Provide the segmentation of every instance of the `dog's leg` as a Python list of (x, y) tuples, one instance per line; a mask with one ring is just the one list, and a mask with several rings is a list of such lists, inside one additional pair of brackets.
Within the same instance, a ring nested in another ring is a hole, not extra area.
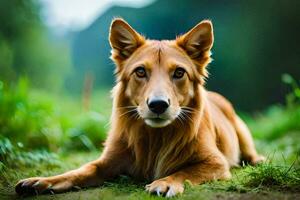
[(253, 139), (249, 130), (246, 124), (237, 116), (236, 115), (235, 122), (235, 126), (239, 142), (242, 158), (249, 162), (252, 165), (254, 165), (264, 161), (266, 159), (265, 158), (257, 153)]
[(15, 189), (17, 193), (21, 195), (26, 194), (30, 195), (35, 194), (48, 193), (46, 192), (57, 193), (68, 191), (72, 189), (77, 189), (85, 187), (97, 186), (101, 185), (104, 181), (114, 177), (122, 172), (126, 167), (130, 161), (130, 158), (128, 153), (125, 149), (121, 150), (121, 145), (119, 145), (120, 151), (115, 148), (111, 151), (106, 149), (103, 154), (99, 159), (86, 164), (79, 168), (65, 173), (60, 175), (49, 177), (35, 177), (22, 180), (18, 182)]
[(209, 181), (213, 180), (230, 179), (231, 175), (228, 164), (224, 157), (221, 155), (217, 155), (215, 156), (211, 156), (204, 161), (200, 163), (192, 165), (181, 170), (171, 175), (164, 178), (153, 181), (152, 183), (146, 186), (146, 190), (151, 193), (159, 195), (164, 195), (167, 197), (171, 197), (180, 194), (184, 191), (184, 181), (188, 180), (187, 181), (193, 184), (200, 184)]

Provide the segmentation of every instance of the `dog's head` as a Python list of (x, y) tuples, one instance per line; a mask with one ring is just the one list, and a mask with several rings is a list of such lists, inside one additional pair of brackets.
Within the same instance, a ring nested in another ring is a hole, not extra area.
[(205, 69), (210, 60), (210, 50), (213, 44), (213, 31), (211, 22), (207, 20), (201, 22), (188, 32), (175, 40), (169, 41), (165, 41), (147, 40), (133, 29), (128, 23), (121, 19), (115, 19), (111, 25), (109, 38), (112, 49), (112, 58), (116, 64), (116, 69), (117, 81), (125, 83), (125, 95), (130, 101), (130, 106), (134, 107), (146, 124), (155, 128), (164, 127), (172, 123), (176, 118), (180, 118), (180, 115), (184, 109), (188, 109), (191, 101), (195, 96), (195, 92), (200, 89), (198, 86), (203, 84), (203, 80), (207, 74)]

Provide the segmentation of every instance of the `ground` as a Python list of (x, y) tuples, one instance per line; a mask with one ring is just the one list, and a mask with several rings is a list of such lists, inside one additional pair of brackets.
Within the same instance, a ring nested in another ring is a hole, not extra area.
[[(278, 166), (277, 164), (269, 163), (254, 167), (248, 166), (232, 169), (233, 179), (229, 181), (217, 181), (196, 186), (185, 185), (185, 191), (183, 195), (173, 198), (176, 199), (273, 199), (300, 199), (300, 193), (299, 180), (300, 182), (299, 170), (292, 165), (286, 165)], [(70, 152), (61, 155), (57, 158), (50, 158), (55, 160), (53, 163), (44, 163), (38, 164), (33, 167), (23, 167), (16, 170), (12, 168), (3, 171), (0, 189), (1, 199), (18, 199), (22, 198), (15, 194), (14, 185), (19, 179), (32, 176), (45, 176), (54, 175), (77, 167), (86, 162), (95, 159), (101, 154), (95, 151), (82, 153), (76, 152)], [(74, 191), (62, 194), (52, 194), (27, 197), (21, 197), (27, 199), (71, 199), (73, 200), (82, 199), (164, 199), (165, 198), (147, 194), (144, 189), (145, 183), (137, 183), (125, 176), (121, 176), (114, 181), (105, 183), (103, 186), (96, 188), (83, 189), (78, 191)], [(275, 159), (275, 163), (280, 162)], [(271, 155), (275, 158), (275, 154)]]

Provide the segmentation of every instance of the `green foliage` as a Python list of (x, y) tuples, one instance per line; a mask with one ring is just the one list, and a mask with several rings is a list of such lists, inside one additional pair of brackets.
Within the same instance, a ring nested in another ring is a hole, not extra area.
[(255, 117), (255, 121), (251, 121), (249, 123), (255, 137), (261, 139), (273, 140), (280, 138), (284, 136), (292, 133), (299, 136), (300, 134), (300, 122), (299, 124), (300, 116), (300, 89), (299, 85), (295, 79), (291, 75), (287, 74), (282, 74), (282, 82), (286, 84), (291, 88), (291, 92), (286, 95), (286, 106), (278, 105), (274, 105), (269, 107), (264, 113), (259, 115)]
[[(28, 89), (28, 83), (26, 79), (20, 79), (17, 85), (9, 87), (0, 82), (0, 134), (4, 137), (8, 138), (15, 143), (21, 142), (26, 149), (38, 149), (43, 148), (53, 151), (70, 149), (82, 149), (95, 150), (96, 148), (101, 146), (106, 136), (106, 130), (107, 118), (95, 111), (86, 112), (82, 112), (77, 108), (81, 105), (73, 105), (74, 101), (67, 98), (63, 99), (60, 97), (56, 100), (44, 93), (38, 91), (34, 92)], [(68, 111), (70, 110), (75, 108), (76, 112)], [(71, 108), (66, 108), (71, 104)]]
[(29, 151), (31, 152), (24, 151), (23, 146), (20, 142), (17, 146), (13, 145), (9, 139), (1, 137), (0, 140), (0, 172), (5, 170), (5, 168), (17, 168), (19, 169), (23, 167), (36, 167), (42, 164), (46, 164), (50, 167), (58, 166), (60, 164), (58, 160), (58, 156), (56, 154), (43, 150)]
[(0, 1), (0, 25), (1, 23), (0, 31), (0, 35), (10, 41), (12, 41), (20, 37), (25, 34), (30, 28), (40, 26), (40, 21), (39, 14), (38, 10), (39, 8), (37, 4), (34, 0), (13, 0), (9, 1)]
[(254, 118), (245, 117), (246, 120), (251, 130), (253, 135), (257, 141), (257, 147), (260, 152), (267, 152), (264, 154), (276, 163), (283, 158), (286, 162), (290, 163), (297, 159), (300, 154), (300, 122), (299, 124), (300, 116), (300, 103), (298, 95), (297, 97), (297, 92), (299, 88), (296, 81), (288, 74), (284, 74), (282, 77), (283, 82), (287, 84), (291, 88), (291, 92), (287, 94), (285, 106), (281, 105), (273, 105), (271, 106), (263, 112), (259, 113), (255, 113)]
[[(54, 112), (53, 107), (50, 102), (36, 101), (30, 101), (28, 94), (28, 83), (26, 79), (20, 79), (17, 86), (11, 87), (5, 87), (0, 90), (0, 132), (4, 137), (11, 138), (15, 142), (19, 141), (24, 143), (29, 148), (35, 148), (39, 147), (50, 148), (51, 144), (59, 145), (61, 142), (59, 136), (61, 134), (59, 128), (56, 128), (59, 126), (58, 119), (53, 118)], [(49, 132), (50, 126), (53, 131)]]
[(261, 164), (254, 167), (252, 166), (245, 166), (241, 169), (237, 169), (233, 170), (233, 176), (231, 180), (227, 181), (215, 181), (207, 183), (198, 188), (210, 190), (231, 192), (240, 193), (256, 192), (269, 190), (274, 191), (299, 192), (300, 184), (300, 168), (294, 165), (295, 163), (300, 161), (295, 159), (295, 162), (289, 165), (285, 163), (278, 164), (271, 162)]
[(298, 82), (289, 74), (283, 74), (282, 77), (282, 82), (283, 82), (291, 87), (292, 90), (293, 91), (286, 95), (286, 102), (288, 107), (291, 108), (300, 104), (300, 87)]
[(68, 137), (71, 139), (68, 143), (68, 144), (67, 148), (76, 149), (84, 149), (85, 147), (89, 149), (90, 150), (97, 150), (96, 146), (101, 146), (105, 139), (107, 130), (106, 130), (105, 126), (107, 122), (106, 118), (102, 115), (96, 112), (89, 112), (83, 114), (78, 121), (78, 123), (75, 123), (74, 127), (67, 130)]
[(28, 83), (25, 79), (21, 79), (16, 87), (11, 88), (2, 90), (2, 97), (0, 101), (0, 107), (1, 111), (0, 118), (0, 131), (3, 136), (10, 138), (15, 142), (23, 142), (27, 148), (45, 148), (55, 150), (58, 146), (62, 144), (61, 137), (62, 134), (60, 129), (59, 118), (56, 114), (53, 105), (48, 101), (31, 101), (28, 95)]
[(51, 36), (40, 20), (40, 10), (38, 2), (33, 0), (13, 0), (11, 1), (0, 1), (0, 72), (0, 79), (6, 83), (12, 84), (12, 82), (16, 81), (23, 76), (27, 76), (30, 82), (36, 87), (56, 90), (60, 89), (66, 76), (70, 69), (70, 56), (66, 41), (58, 41), (51, 39)]
[(300, 106), (294, 106), (293, 108), (289, 109), (283, 106), (275, 105), (277, 106), (271, 106), (262, 116), (261, 114), (257, 116), (255, 121), (251, 121), (249, 124), (253, 133), (256, 138), (263, 139), (270, 139), (270, 140), (279, 138), (283, 136), (289, 132), (290, 133), (292, 132), (296, 132), (300, 133), (300, 125), (299, 121), (300, 117)]
[(247, 175), (244, 180), (245, 180), (244, 185), (254, 188), (262, 187), (265, 188), (272, 188), (277, 189), (294, 191), (298, 190), (299, 192), (300, 184), (300, 168), (293, 165), (288, 166), (284, 165), (280, 165), (270, 164), (266, 163), (268, 164), (262, 164), (258, 166), (254, 167), (248, 167), (248, 172), (246, 171)]

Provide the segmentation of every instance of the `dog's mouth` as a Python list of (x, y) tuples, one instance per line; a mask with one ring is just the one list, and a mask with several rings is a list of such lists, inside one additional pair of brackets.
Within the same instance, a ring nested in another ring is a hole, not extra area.
[(171, 122), (171, 120), (162, 118), (160, 117), (156, 117), (154, 118), (147, 118), (145, 119), (145, 123), (149, 126), (155, 128), (159, 128), (164, 127), (170, 124)]

